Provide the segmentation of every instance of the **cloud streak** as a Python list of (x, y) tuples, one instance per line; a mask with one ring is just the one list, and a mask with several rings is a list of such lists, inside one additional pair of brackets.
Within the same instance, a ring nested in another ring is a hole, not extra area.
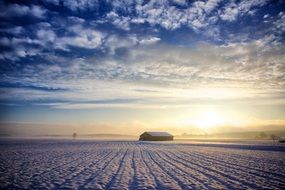
[[(119, 107), (131, 107), (127, 103), (117, 104), (110, 102), (106, 105), (92, 104), (86, 101), (106, 99), (116, 99), (133, 98), (145, 100), (142, 102), (132, 103), (131, 108), (136, 104), (138, 108), (142, 104), (151, 104), (145, 107), (162, 107), (170, 102), (161, 101), (165, 98), (173, 99), (178, 102), (184, 100), (210, 99), (214, 100), (222, 99), (259, 98), (273, 98), (275, 94), (284, 92), (285, 83), (284, 78), (285, 70), (284, 66), (283, 45), (270, 45), (271, 41), (267, 39), (247, 43), (216, 46), (208, 44), (200, 44), (193, 48), (173, 48), (172, 46), (159, 44), (155, 45), (139, 46), (128, 50), (123, 59), (107, 56), (98, 60), (94, 57), (83, 59), (62, 60), (58, 57), (54, 57), (55, 65), (38, 64), (27, 66), (23, 73), (13, 76), (7, 76), (1, 80), (9, 84), (10, 88), (3, 91), (2, 99), (32, 100), (65, 100), (71, 103), (55, 106), (55, 108), (76, 108)], [(55, 89), (67, 89), (59, 92)], [(126, 47), (134, 45), (126, 43)], [(19, 87), (13, 89), (13, 85)]]

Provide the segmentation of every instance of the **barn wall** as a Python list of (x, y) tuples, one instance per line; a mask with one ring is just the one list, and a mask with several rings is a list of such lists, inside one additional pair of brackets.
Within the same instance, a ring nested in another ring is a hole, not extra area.
[(151, 136), (147, 134), (143, 134), (141, 135), (139, 140), (148, 141), (169, 141), (173, 140), (173, 136), (158, 136), (160, 137), (154, 136), (156, 137), (152, 136)]

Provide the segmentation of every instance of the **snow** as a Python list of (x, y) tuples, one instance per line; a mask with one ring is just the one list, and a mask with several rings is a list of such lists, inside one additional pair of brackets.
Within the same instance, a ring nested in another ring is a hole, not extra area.
[(116, 189), (285, 189), (285, 146), (281, 144), (237, 143), (233, 144), (221, 143), (199, 143), (193, 142), (183, 143), (175, 141), (171, 142), (110, 141), (74, 140), (10, 140), (0, 140), (0, 189)]

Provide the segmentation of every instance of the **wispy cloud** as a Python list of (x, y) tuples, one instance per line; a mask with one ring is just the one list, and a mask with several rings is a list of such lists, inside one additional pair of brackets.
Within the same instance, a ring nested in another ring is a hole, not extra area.
[[(162, 107), (170, 102), (163, 102), (162, 99), (169, 98), (177, 101), (188, 100), (200, 98), (205, 99), (229, 99), (250, 98), (254, 97), (258, 98), (271, 97), (275, 94), (284, 91), (285, 84), (283, 78), (285, 70), (283, 66), (284, 59), (283, 52), (284, 46), (272, 44), (269, 37), (247, 43), (217, 46), (202, 43), (194, 48), (174, 48), (170, 46), (157, 44), (145, 46), (137, 46), (127, 50), (124, 59), (118, 59), (114, 56), (107, 56), (99, 60), (95, 58), (79, 59), (61, 59), (55, 56), (56, 64), (52, 66), (48, 64), (39, 64), (27, 66), (23, 73), (17, 76), (6, 76), (2, 81), (19, 87), (4, 90), (2, 98), (33, 101), (34, 100), (65, 100), (71, 103), (54, 106), (56, 108), (72, 108), (121, 107), (143, 107), (140, 102), (129, 104), (127, 102), (118, 104), (113, 102), (105, 103), (100, 102), (95, 104), (85, 101), (108, 99), (118, 99), (131, 98), (142, 99), (147, 107)], [(59, 92), (55, 89), (67, 89)], [(137, 91), (138, 88), (146, 91)], [(51, 89), (48, 93), (46, 89)], [(19, 86), (19, 77), (21, 81)]]

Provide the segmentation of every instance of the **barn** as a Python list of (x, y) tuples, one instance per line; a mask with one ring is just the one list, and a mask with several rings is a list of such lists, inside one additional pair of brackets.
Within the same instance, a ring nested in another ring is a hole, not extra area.
[(174, 138), (174, 136), (166, 132), (143, 132), (145, 133), (141, 134), (139, 140), (144, 141), (172, 141)]
[(285, 137), (280, 137), (278, 141), (278, 142), (285, 143)]

